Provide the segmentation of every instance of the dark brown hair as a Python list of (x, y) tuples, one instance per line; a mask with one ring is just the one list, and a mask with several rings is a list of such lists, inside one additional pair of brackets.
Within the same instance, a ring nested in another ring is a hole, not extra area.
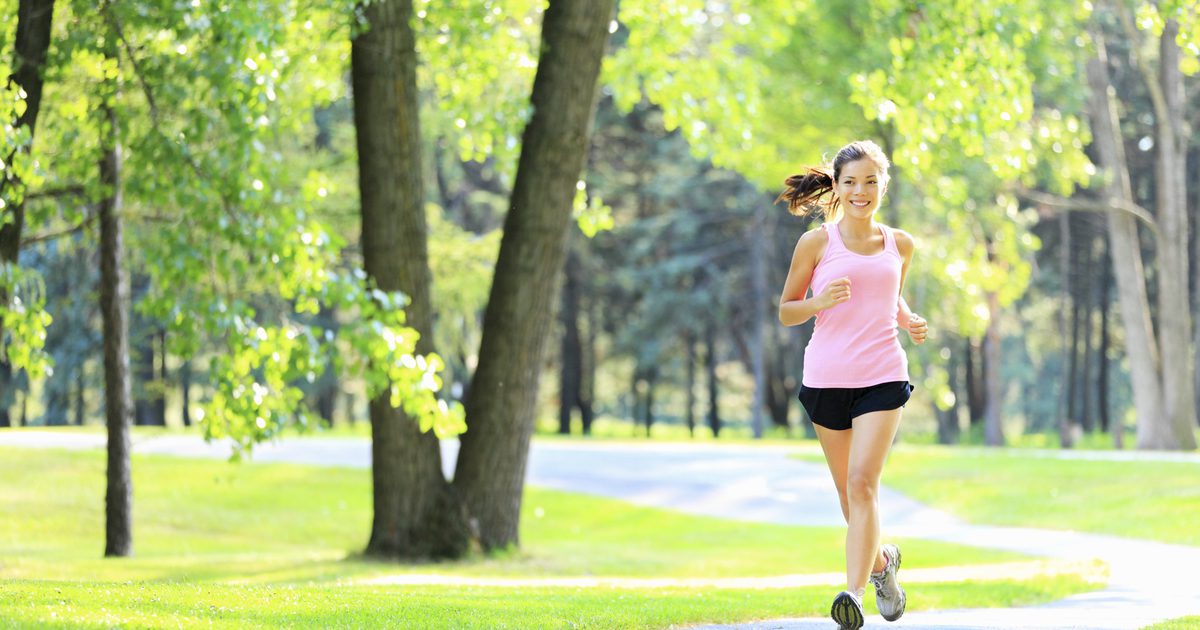
[(775, 201), (787, 201), (789, 213), (802, 216), (819, 209), (827, 221), (837, 219), (841, 201), (834, 191), (834, 184), (846, 164), (863, 159), (871, 159), (882, 172), (882, 178), (885, 184), (888, 178), (887, 171), (890, 166), (890, 162), (879, 146), (871, 140), (864, 140), (851, 142), (839, 150), (831, 164), (814, 167), (805, 167), (806, 172), (788, 177), (785, 181), (786, 188)]

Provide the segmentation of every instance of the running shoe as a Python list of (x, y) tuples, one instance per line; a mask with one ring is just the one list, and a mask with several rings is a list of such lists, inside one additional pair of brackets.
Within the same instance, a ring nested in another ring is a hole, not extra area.
[(881, 572), (871, 574), (869, 580), (875, 586), (877, 608), (886, 621), (895, 621), (903, 615), (906, 605), (906, 595), (904, 589), (899, 585), (896, 575), (901, 563), (901, 554), (897, 546), (891, 544), (883, 545), (882, 550), (887, 560), (887, 564)]
[(858, 597), (848, 591), (843, 591), (834, 600), (831, 609), (831, 616), (834, 621), (839, 624), (839, 630), (858, 630), (864, 626), (864, 612), (862, 604)]

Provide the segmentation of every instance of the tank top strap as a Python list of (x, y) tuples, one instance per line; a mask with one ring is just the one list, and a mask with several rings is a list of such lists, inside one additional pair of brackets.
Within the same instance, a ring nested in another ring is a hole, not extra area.
[(836, 222), (828, 222), (822, 225), (826, 229), (828, 236), (828, 240), (827, 251), (836, 244), (835, 250), (845, 250), (846, 248), (842, 239), (838, 225)]
[(892, 228), (882, 224), (879, 224), (883, 233), (885, 242), (885, 251), (891, 251), (899, 256), (898, 246), (897, 246)]

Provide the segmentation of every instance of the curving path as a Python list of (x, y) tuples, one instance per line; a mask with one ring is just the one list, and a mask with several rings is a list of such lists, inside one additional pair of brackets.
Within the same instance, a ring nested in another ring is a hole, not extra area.
[[(533, 442), (527, 482), (541, 487), (595, 494), (695, 514), (795, 525), (843, 525), (840, 509), (824, 466), (788, 458), (798, 447), (697, 444), (585, 443), (549, 440)], [(877, 617), (868, 619), (867, 628), (919, 628), (934, 630), (1087, 628), (1109, 630), (1138, 628), (1162, 620), (1200, 613), (1200, 548), (1062, 531), (968, 525), (948, 514), (930, 508), (885, 488), (880, 496), (885, 535), (938, 540), (1027, 553), (1066, 563), (1102, 559), (1111, 569), (1107, 588), (1036, 607), (913, 612), (891, 625)], [(369, 466), (370, 450), (366, 439), (304, 438), (264, 445), (253, 455), (256, 460), (358, 467)], [(91, 448), (103, 446), (104, 435), (26, 431), (0, 431), (0, 446)], [(166, 436), (135, 441), (135, 453), (227, 458), (230, 448), (184, 436)], [(706, 630), (741, 628), (760, 630), (831, 630), (829, 618), (773, 620), (733, 626), (704, 626)], [(453, 465), (457, 442), (443, 442), (447, 470)], [(1129, 453), (1087, 454), (1089, 458), (1129, 459)], [(1200, 473), (1200, 456), (1169, 454), (1166, 458), (1195, 462)]]

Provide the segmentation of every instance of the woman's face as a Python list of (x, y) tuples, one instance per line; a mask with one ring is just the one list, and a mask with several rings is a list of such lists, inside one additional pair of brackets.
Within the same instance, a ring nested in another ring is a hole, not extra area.
[(869, 219), (878, 208), (886, 188), (884, 175), (872, 160), (865, 158), (844, 164), (835, 183), (835, 191), (840, 199), (843, 212), (849, 217)]

